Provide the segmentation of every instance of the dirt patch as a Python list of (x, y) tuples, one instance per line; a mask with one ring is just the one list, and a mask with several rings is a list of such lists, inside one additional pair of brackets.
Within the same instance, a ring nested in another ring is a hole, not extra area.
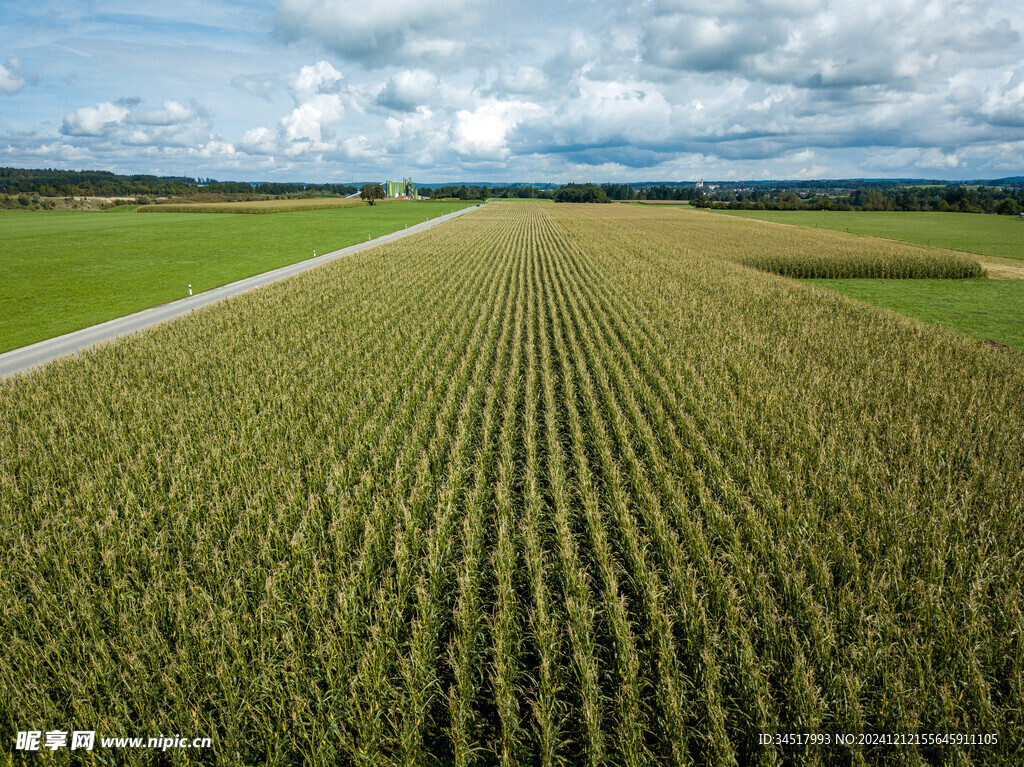
[(988, 257), (982, 258), (976, 258), (980, 264), (986, 271), (990, 279), (1024, 279), (1024, 262), (1007, 259)]
[(994, 340), (986, 339), (981, 342), (983, 346), (985, 346), (1001, 350), (1012, 350), (1012, 347)]

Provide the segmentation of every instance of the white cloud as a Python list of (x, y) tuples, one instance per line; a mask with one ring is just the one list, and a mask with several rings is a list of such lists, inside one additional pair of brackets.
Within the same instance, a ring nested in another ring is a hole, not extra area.
[(231, 79), (230, 84), (238, 89), (256, 96), (267, 101), (271, 101), (271, 95), (282, 86), (275, 74), (251, 74), (249, 75), (237, 75)]
[(641, 48), (645, 62), (681, 71), (702, 72), (726, 71), (779, 84), (790, 83), (820, 88), (886, 85), (908, 89), (941, 82), (944, 76), (977, 63), (978, 53), (1012, 62), (1022, 37), (1002, 15), (1011, 6), (986, 0), (935, 0), (926, 4), (910, 0), (861, 0), (857, 4), (835, 0), (812, 0), (802, 3), (768, 3), (751, 0), (712, 4), (665, 1), (654, 3), (642, 22)]
[(366, 2), (362, 0), (279, 0), (275, 21), (275, 30), (279, 36), (291, 41), (313, 40), (342, 57), (375, 66), (434, 55), (451, 55), (463, 45), (456, 40), (456, 33), (476, 4), (470, 0), (447, 0), (443, 2), (425, 2), (421, 0), (388, 0), (384, 2)]
[[(631, 180), (823, 175), (822, 171), (862, 175), (986, 177), (981, 169), (999, 169), (997, 176), (1020, 173), (1024, 117), (1024, 47), (1020, 13), (1008, 0), (862, 0), (854, 4), (831, 0), (649, 0), (642, 3), (582, 3), (391, 0), (275, 0), (274, 36), (259, 36), (254, 14), (228, 13), (214, 0), (216, 17), (245, 31), (221, 49), (199, 33), (185, 55), (140, 26), (138, 41), (123, 44), (123, 21), (103, 21), (101, 35), (77, 22), (55, 32), (29, 32), (23, 50), (49, 50), (48, 73), (64, 72), (33, 93), (33, 109), (7, 110), (0, 119), (0, 144), (15, 148), (4, 157), (62, 164), (73, 146), (91, 166), (173, 170), (162, 158), (181, 158), (180, 172), (197, 172), (191, 158), (215, 174), (217, 167), (249, 169), (261, 177), (370, 176), (408, 167), (429, 180), (507, 177)], [(0, 92), (14, 94), (34, 81), (16, 58), (8, 55), (0, 69)], [(194, 21), (197, 0), (152, 13), (163, 22)], [(121, 99), (124, 65), (140, 58), (131, 88), (141, 99)], [(45, 114), (66, 114), (59, 134), (42, 121)], [(192, 96), (217, 107), (215, 120)], [(86, 88), (91, 100), (73, 101)]]
[(482, 107), (475, 111), (459, 110), (456, 116), (456, 122), (452, 130), (453, 146), (457, 152), (467, 156), (488, 159), (502, 159), (507, 155), (506, 136), (508, 126), (500, 114), (491, 107)]
[(400, 70), (389, 79), (377, 97), (377, 104), (399, 111), (413, 111), (418, 107), (432, 102), (438, 91), (438, 78), (433, 73), (426, 70)]
[(991, 124), (1020, 128), (1024, 127), (1024, 65), (1015, 71), (1004, 71), (995, 81), (988, 84), (983, 104), (979, 107), (979, 111)]
[(434, 113), (426, 107), (420, 107), (414, 112), (399, 113), (398, 117), (390, 116), (385, 120), (384, 130), (385, 146), (388, 152), (395, 155), (412, 154), (418, 163), (422, 163), (424, 157), (431, 156), (436, 152), (443, 152), (447, 145), (447, 123), (440, 123)]
[(961, 161), (956, 151), (948, 152), (936, 148), (908, 147), (892, 151), (881, 149), (875, 153), (865, 157), (865, 161), (876, 167), (891, 170), (909, 168), (924, 170), (947, 170), (960, 167)]
[(23, 66), (21, 60), (12, 53), (8, 53), (6, 57), (6, 66), (0, 63), (0, 93), (10, 96), (16, 94), (25, 86), (26, 82), (23, 76)]
[[(659, 90), (651, 84), (632, 81), (595, 81), (583, 78), (577, 82), (574, 97), (563, 100), (553, 114), (533, 115), (522, 134), (531, 147), (546, 147), (545, 152), (559, 146), (573, 147), (606, 146), (613, 144), (648, 144), (669, 139), (674, 128), (684, 125), (683, 118), (677, 123), (673, 120), (673, 107)], [(692, 115), (705, 115), (706, 109), (696, 109), (696, 103), (687, 104), (685, 111)]]
[(133, 116), (133, 122), (144, 125), (161, 126), (170, 126), (196, 119), (197, 115), (195, 111), (173, 100), (163, 102), (163, 109), (139, 113)]
[(216, 140), (212, 140), (198, 147), (194, 151), (194, 156), (206, 159), (216, 158), (222, 160), (234, 158), (236, 155), (236, 150), (234, 146), (228, 143)]
[(247, 130), (238, 143), (238, 148), (249, 154), (256, 155), (273, 155), (277, 150), (278, 134), (266, 127), (257, 127)]
[(99, 136), (113, 132), (123, 125), (130, 112), (127, 108), (108, 102), (102, 102), (93, 107), (83, 107), (66, 114), (61, 131), (64, 135), (77, 136)]
[(507, 135), (510, 130), (516, 127), (524, 117), (541, 111), (539, 106), (526, 102), (505, 102), (492, 100), (471, 111), (464, 109), (457, 111), (451, 132), (452, 146), (456, 152), (469, 158), (488, 160), (503, 160), (508, 156)]
[(931, 148), (922, 152), (920, 156), (914, 164), (915, 167), (923, 169), (942, 169), (946, 170), (956, 168), (960, 166), (961, 162), (958, 156), (955, 152), (948, 153), (936, 148)]
[(794, 89), (790, 86), (771, 86), (766, 89), (765, 97), (759, 101), (748, 104), (750, 109), (757, 112), (767, 112), (777, 105), (781, 104), (794, 96)]
[[(55, 160), (62, 163), (79, 162), (88, 158), (89, 154), (81, 148), (62, 141), (58, 140), (50, 143), (43, 143), (37, 146), (16, 150), (32, 156), (44, 157), (50, 160)], [(14, 147), (8, 146), (6, 150), (10, 153), (16, 151)]]
[(371, 145), (366, 136), (361, 135), (348, 138), (340, 142), (339, 149), (341, 156), (348, 160), (358, 160), (363, 161), (380, 159), (382, 153)]
[(1004, 173), (1008, 171), (1019, 175), (1021, 168), (1021, 159), (1024, 155), (1024, 140), (1018, 140), (976, 145), (964, 148), (961, 153), (965, 158), (970, 157), (985, 170), (995, 170)]
[(791, 175), (796, 179), (822, 179), (829, 178), (830, 170), (827, 166), (819, 165), (814, 165), (808, 168), (802, 168)]
[(291, 79), (291, 88), (297, 100), (303, 100), (317, 94), (326, 94), (337, 93), (341, 86), (343, 75), (328, 62), (321, 60), (314, 65), (302, 67), (297, 75)]
[(344, 110), (340, 97), (336, 94), (318, 94), (295, 108), (292, 113), (281, 120), (282, 136), (286, 142), (308, 142), (321, 143), (327, 129), (343, 118)]
[(302, 67), (289, 82), (296, 107), (279, 121), (280, 151), (290, 157), (298, 157), (310, 152), (318, 153), (334, 149), (335, 145), (331, 141), (334, 126), (345, 117), (345, 105), (343, 99), (345, 92), (344, 79), (341, 73), (328, 62), (321, 60), (314, 65)]
[(362, 113), (362, 108), (354, 103), (354, 97), (346, 85), (344, 75), (330, 63), (321, 59), (314, 64), (303, 66), (291, 76), (282, 79), (287, 82), (295, 106), (290, 112), (279, 119), (276, 131), (263, 125), (247, 129), (237, 143), (237, 150), (251, 156), (284, 156), (297, 161), (319, 158), (323, 153), (337, 150), (338, 144), (334, 137), (334, 129), (346, 116), (346, 104), (354, 106), (357, 113)]
[(502, 68), (491, 87), (491, 91), (496, 94), (507, 95), (505, 94), (536, 96), (545, 94), (551, 89), (551, 82), (542, 70), (534, 66), (521, 64), (510, 68)]
[(400, 52), (405, 58), (427, 62), (432, 61), (443, 61), (447, 59), (460, 58), (467, 52), (468, 46), (460, 41), (444, 38), (414, 38), (406, 41), (402, 47)]
[(211, 116), (195, 102), (189, 107), (173, 100), (164, 101), (160, 110), (139, 110), (140, 98), (126, 98), (114, 103), (108, 101), (76, 109), (65, 115), (60, 132), (66, 136), (87, 139), (92, 146), (110, 149), (117, 147), (143, 147), (159, 151), (171, 148), (185, 149), (208, 146), (211, 141), (218, 140), (211, 132)]

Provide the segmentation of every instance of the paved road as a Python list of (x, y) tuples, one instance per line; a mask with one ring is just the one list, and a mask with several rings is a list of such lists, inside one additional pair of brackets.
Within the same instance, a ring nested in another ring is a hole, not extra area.
[(377, 238), (216, 288), (211, 290), (97, 325), (0, 354), (0, 378), (23, 372), (57, 358), (74, 354), (91, 346), (111, 340), (184, 315), (195, 309), (213, 304), (224, 299), (291, 276), (339, 258), (428, 229), (476, 209), (469, 207), (387, 234)]

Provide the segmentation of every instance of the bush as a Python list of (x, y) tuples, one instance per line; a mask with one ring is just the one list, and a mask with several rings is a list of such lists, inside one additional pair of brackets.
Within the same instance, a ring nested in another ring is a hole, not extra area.
[(1021, 212), (1021, 206), (1015, 199), (1007, 197), (998, 203), (995, 208), (995, 213), (1002, 215), (1019, 215)]
[(554, 202), (589, 203), (609, 203), (610, 201), (605, 192), (599, 187), (591, 183), (585, 184), (580, 184), (570, 183), (559, 188), (554, 195)]

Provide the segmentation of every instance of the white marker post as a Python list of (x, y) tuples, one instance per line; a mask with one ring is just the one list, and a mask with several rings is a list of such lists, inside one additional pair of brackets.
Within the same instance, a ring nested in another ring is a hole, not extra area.
[(189, 290), (189, 296), (191, 296), (193, 295), (192, 286), (190, 282), (188, 286)]
[(315, 258), (316, 256), (316, 252), (314, 248), (313, 253), (313, 257)]

